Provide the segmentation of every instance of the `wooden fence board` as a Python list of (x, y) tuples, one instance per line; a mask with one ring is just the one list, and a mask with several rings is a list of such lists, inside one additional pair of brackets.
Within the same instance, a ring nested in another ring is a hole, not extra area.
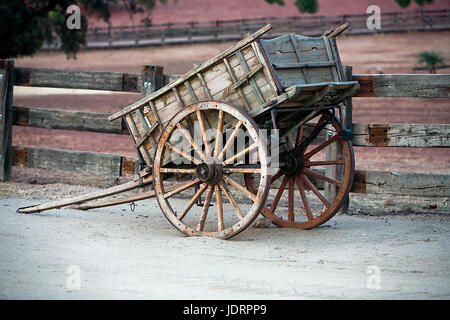
[[(29, 168), (38, 168), (68, 171), (92, 174), (100, 175), (121, 176), (121, 166), (122, 156), (89, 152), (54, 149), (36, 148), (27, 147), (29, 148), (14, 148), (14, 164), (21, 164)], [(22, 157), (26, 157), (26, 159), (20, 158)]]
[(140, 80), (140, 75), (136, 74), (130, 74), (115, 72), (100, 72), (90, 71), (68, 70), (20, 67), (15, 67), (14, 72), (15, 76), (14, 85), (21, 86), (44, 87), (82, 89), (97, 90), (139, 92), (141, 87)]
[[(450, 147), (450, 124), (376, 124), (352, 123), (354, 137), (352, 140), (353, 146), (368, 147), (378, 146), (385, 147), (415, 147), (419, 148), (440, 147), (446, 148)], [(321, 132), (313, 143), (318, 144), (325, 142), (325, 134)], [(312, 131), (312, 127), (305, 127), (304, 135), (309, 135)], [(294, 135), (290, 138), (293, 139)]]
[[(369, 124), (353, 123), (353, 129), (354, 137), (352, 141), (354, 146), (378, 146), (401, 147), (450, 147), (450, 124)], [(380, 139), (373, 139), (375, 134), (380, 135)], [(385, 130), (371, 130), (378, 127), (379, 128), (385, 128)], [(384, 143), (377, 141), (385, 139)]]
[(357, 171), (355, 175), (355, 181), (351, 191), (356, 193), (379, 194), (408, 195), (412, 196), (435, 197), (446, 197), (450, 196), (450, 174), (444, 174), (411, 173), (403, 172), (368, 171)]
[(120, 134), (128, 134), (128, 131), (123, 129), (123, 124), (120, 122), (112, 122), (108, 121), (108, 114), (74, 111), (34, 108), (14, 106), (14, 125), (26, 126), (53, 129), (84, 131)]
[(412, 97), (435, 98), (450, 98), (450, 74), (366, 74), (355, 74), (352, 78), (360, 83), (360, 90), (353, 97)]

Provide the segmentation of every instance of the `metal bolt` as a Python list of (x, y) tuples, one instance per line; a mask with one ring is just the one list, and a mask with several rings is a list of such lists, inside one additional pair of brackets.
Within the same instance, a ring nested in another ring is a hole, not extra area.
[(4, 117), (2, 116), (4, 115), (0, 114), (0, 120)]
[(3, 79), (4, 77), (4, 75), (2, 74), (0, 74), (0, 79)]
[(0, 161), (3, 157), (0, 153)]
[(144, 87), (149, 88), (153, 85), (152, 84), (151, 82), (144, 82)]

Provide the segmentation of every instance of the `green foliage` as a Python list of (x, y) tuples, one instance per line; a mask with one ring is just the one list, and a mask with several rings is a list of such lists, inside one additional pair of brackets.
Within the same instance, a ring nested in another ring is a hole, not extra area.
[(424, 64), (428, 67), (430, 68), (430, 72), (432, 73), (436, 73), (436, 65), (440, 64), (444, 64), (445, 60), (446, 59), (439, 54), (439, 53), (432, 51), (423, 51), (418, 54), (418, 63), (420, 64)]
[(411, 0), (396, 0), (396, 1), (399, 5), (400, 7), (405, 8), (409, 6), (411, 2)]
[(414, 0), (416, 4), (420, 5), (418, 6), (423, 6), (427, 3), (433, 3), (433, 0)]
[[(0, 48), (0, 58), (4, 59), (33, 54), (46, 42), (51, 43), (58, 39), (68, 58), (76, 58), (76, 54), (85, 42), (88, 21), (82, 12), (94, 13), (99, 18), (109, 22), (110, 16), (110, 9), (120, 5), (126, 8), (130, 14), (149, 12), (155, 5), (157, 1), (165, 4), (166, 0), (111, 0), (107, 1), (101, 0), (36, 0), (32, 1), (22, 0), (0, 0), (0, 39), (3, 44)], [(82, 9), (80, 30), (69, 30), (66, 25), (67, 18), (71, 15), (66, 13), (67, 8), (72, 4), (76, 4)], [(149, 20), (147, 16), (147, 24)]]
[(318, 5), (317, 0), (296, 0), (294, 3), (294, 5), (296, 5), (299, 11), (303, 13), (305, 12), (313, 14), (317, 12), (318, 10)]
[(284, 0), (266, 0), (266, 2), (270, 4), (274, 4), (275, 3), (283, 6), (285, 5)]
[(418, 54), (419, 59), (418, 62), (422, 64), (431, 65), (443, 64), (445, 62), (445, 58), (440, 55), (439, 53), (432, 51), (423, 51)]
[[(394, 0), (401, 6), (399, 7), (405, 8), (409, 6), (411, 2), (411, 0)], [(414, 0), (415, 3), (422, 7), (423, 6), (427, 3), (433, 3), (433, 0)]]

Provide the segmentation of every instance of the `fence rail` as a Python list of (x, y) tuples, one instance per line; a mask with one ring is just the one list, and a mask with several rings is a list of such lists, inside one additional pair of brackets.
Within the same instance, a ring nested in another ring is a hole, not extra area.
[[(450, 29), (450, 9), (444, 10), (426, 10), (387, 12), (381, 12), (381, 30), (368, 30), (366, 22), (370, 14), (358, 14), (330, 16), (322, 16), (318, 15), (308, 16), (273, 17), (228, 20), (196, 21), (145, 25), (145, 24), (89, 28), (86, 39), (88, 48), (115, 47), (124, 47), (148, 45), (159, 45), (167, 43), (188, 43), (232, 40), (241, 39), (244, 34), (254, 31), (269, 23), (273, 25), (273, 29), (263, 37), (272, 37), (291, 32), (296, 32), (311, 36), (317, 36), (334, 26), (347, 22), (351, 22), (351, 27), (346, 33), (351, 34), (358, 34), (384, 32), (396, 32), (430, 30), (445, 30)], [(42, 49), (52, 49), (59, 48), (60, 44), (56, 43)]]
[[(12, 85), (25, 86), (104, 90), (142, 93), (157, 90), (177, 75), (164, 75), (162, 67), (145, 66), (140, 74), (132, 74), (109, 72), (100, 72), (14, 67), (12, 61), (2, 61), (0, 73), (4, 75), (1, 80), (2, 89), (10, 82), (9, 99), (2, 99), (2, 116), (0, 124), (0, 131), (3, 135), (3, 141), (12, 134), (12, 125), (52, 129), (57, 129), (118, 134), (129, 134), (124, 125), (119, 121), (108, 122), (108, 114), (74, 111), (46, 109), (22, 106), (13, 106), (12, 95)], [(3, 172), (9, 172), (11, 165), (72, 171), (93, 174), (120, 176), (133, 173), (138, 169), (138, 159), (116, 155), (67, 150), (13, 146), (5, 147), (1, 158), (11, 160), (1, 163)], [(450, 124), (372, 124), (350, 122), (354, 131), (353, 145), (363, 147), (409, 147), (424, 148), (437, 147), (446, 148), (450, 147)], [(360, 82), (361, 88), (356, 97), (420, 97), (449, 98), (450, 90), (450, 74), (431, 75), (425, 74), (397, 74), (387, 75), (349, 74), (352, 78)], [(357, 171), (352, 191), (359, 193), (384, 193), (410, 195), (439, 196), (450, 196), (450, 174), (400, 173), (368, 170), (370, 171)], [(1, 181), (8, 180), (8, 175), (3, 175)]]

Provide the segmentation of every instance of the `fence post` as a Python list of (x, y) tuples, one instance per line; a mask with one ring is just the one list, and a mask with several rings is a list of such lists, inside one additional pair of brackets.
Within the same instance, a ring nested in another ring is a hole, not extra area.
[[(348, 97), (344, 102), (344, 106), (342, 110), (343, 114), (341, 115), (345, 128), (352, 130), (352, 97)], [(352, 73), (352, 66), (344, 66), (344, 70), (345, 80), (348, 81), (352, 81), (353, 78)], [(340, 210), (340, 213), (347, 213), (349, 208), (350, 200), (349, 196), (347, 196), (344, 201), (342, 206)]]
[(10, 180), (11, 175), (12, 157), (12, 135), (13, 113), (13, 89), (14, 81), (13, 76), (14, 64), (14, 60), (0, 60), (0, 139), (0, 181), (2, 182)]
[[(143, 65), (141, 72), (141, 97), (144, 97), (158, 90), (163, 87), (163, 80), (164, 76), (163, 71), (163, 66)], [(145, 164), (144, 160), (139, 150), (137, 151), (139, 158), (139, 167), (135, 167), (135, 173), (137, 173), (144, 168)]]
[(162, 88), (163, 84), (163, 66), (144, 65), (141, 72), (141, 93), (142, 97), (152, 93)]

